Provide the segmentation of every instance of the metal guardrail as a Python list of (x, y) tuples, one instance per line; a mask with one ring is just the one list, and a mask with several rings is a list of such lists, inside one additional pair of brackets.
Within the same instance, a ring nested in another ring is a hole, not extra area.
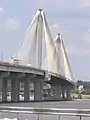
[(3, 113), (13, 113), (17, 114), (17, 116), (18, 120), (19, 120), (18, 114), (19, 115), (20, 114), (37, 114), (38, 116), (38, 120), (39, 120), (39, 115), (58, 115), (59, 116), (59, 120), (61, 120), (60, 116), (79, 116), (80, 120), (82, 120), (84, 116), (85, 117), (90, 117), (90, 109), (67, 109), (53, 108), (40, 108), (26, 107), (20, 107), (6, 106), (0, 106), (0, 112)]

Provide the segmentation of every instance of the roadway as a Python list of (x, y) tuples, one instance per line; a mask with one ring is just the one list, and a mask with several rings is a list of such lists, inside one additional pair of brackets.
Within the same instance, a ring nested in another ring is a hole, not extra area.
[(58, 102), (60, 101), (54, 102), (30, 102), (24, 103), (26, 102), (22, 103), (24, 102), (20, 103), (8, 103), (4, 104), (6, 103), (1, 103), (0, 106), (4, 106), (2, 105), (7, 106), (15, 106), (20, 107), (18, 106), (23, 107), (37, 107), (44, 108), (42, 107), (49, 108), (69, 108), (84, 109), (90, 109), (90, 100), (75, 100), (73, 101), (62, 101)]

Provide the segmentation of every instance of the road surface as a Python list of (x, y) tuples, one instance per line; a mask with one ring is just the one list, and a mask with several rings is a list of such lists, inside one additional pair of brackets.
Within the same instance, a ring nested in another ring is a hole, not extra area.
[[(2, 106), (15, 106), (20, 107), (18, 106), (23, 107), (35, 107), (44, 108), (42, 107), (47, 108), (66, 108), (70, 109), (68, 108), (79, 109), (90, 109), (90, 100), (76, 100), (74, 101), (62, 101), (58, 102), (60, 101), (56, 102), (36, 102), (38, 103), (34, 102), (22, 103), (12, 103), (4, 104), (0, 104)], [(19, 117), (20, 120), (38, 120), (37, 115), (24, 114), (20, 114)], [(54, 116), (56, 115), (51, 116), (49, 115), (45, 116), (41, 115), (39, 116), (40, 118), (40, 120), (59, 120), (59, 116)], [(1, 113), (1, 118), (10, 118), (8, 119), (12, 118), (16, 118), (17, 116), (16, 114), (6, 113)], [(63, 120), (80, 120), (80, 118), (78, 117), (69, 117), (65, 116), (64, 118), (63, 116)], [(84, 118), (85, 120), (89, 120), (90, 118)]]

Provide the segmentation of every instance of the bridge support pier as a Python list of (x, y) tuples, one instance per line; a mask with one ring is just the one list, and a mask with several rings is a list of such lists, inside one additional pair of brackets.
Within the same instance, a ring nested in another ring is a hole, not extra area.
[(29, 97), (30, 89), (30, 80), (31, 79), (27, 78), (26, 79), (24, 82), (24, 101), (29, 101)]
[(7, 102), (7, 79), (6, 78), (2, 78), (2, 102)]
[(34, 100), (42, 100), (43, 98), (43, 88), (44, 78), (39, 78), (41, 77), (37, 78), (34, 80)]
[(51, 90), (49, 89), (47, 90), (48, 94), (49, 99), (51, 95)]
[(11, 81), (11, 101), (14, 102), (18, 102), (19, 100), (19, 95), (20, 83), (18, 79), (14, 79), (12, 80)]
[(68, 88), (66, 88), (66, 96), (67, 100), (71, 100), (71, 90), (68, 86)]
[(0, 94), (2, 91), (2, 78), (0, 78)]
[(63, 84), (62, 87), (63, 85), (62, 90), (62, 100), (65, 100), (65, 88)]
[(61, 95), (62, 89), (61, 91), (61, 86), (62, 85), (58, 84), (56, 86), (56, 98), (59, 100), (61, 100)]
[(61, 85), (59, 84), (55, 84), (57, 85), (53, 85), (52, 87), (54, 94), (54, 96), (53, 96), (55, 100), (61, 100)]

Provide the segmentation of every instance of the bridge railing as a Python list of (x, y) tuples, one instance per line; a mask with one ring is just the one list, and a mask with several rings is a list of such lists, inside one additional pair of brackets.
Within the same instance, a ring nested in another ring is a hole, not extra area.
[(82, 120), (84, 116), (85, 117), (90, 117), (90, 109), (67, 109), (53, 108), (40, 108), (26, 107), (19, 107), (5, 106), (0, 106), (0, 111), (1, 115), (3, 113), (12, 113), (10, 114), (15, 113), (17, 115), (17, 119), (19, 120), (20, 116), (20, 114), (32, 114), (37, 115), (37, 120), (39, 120), (39, 116), (42, 115), (53, 115), (58, 116), (58, 120), (61, 120), (61, 117), (66, 116), (68, 117), (69, 115), (69, 117), (74, 116), (78, 116), (80, 120)]

